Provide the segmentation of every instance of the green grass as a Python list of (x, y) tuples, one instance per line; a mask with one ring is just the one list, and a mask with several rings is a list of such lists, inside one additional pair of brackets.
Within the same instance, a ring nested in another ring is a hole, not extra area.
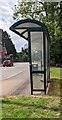
[[(60, 80), (59, 82), (60, 78), (60, 68), (52, 68), (54, 67), (50, 68), (51, 74), (50, 73), (51, 77), (51, 81), (49, 82), (51, 82), (49, 91), (48, 95), (44, 96), (46, 95), (40, 96), (27, 96), (29, 97), (23, 96), (15, 96), (3, 97), (2, 100), (2, 115), (3, 119), (5, 118), (12, 118), (11, 120), (14, 118), (33, 118), (31, 119), (36, 118), (52, 118), (51, 120), (54, 118), (59, 118), (60, 116)], [(11, 119), (7, 119), (9, 120)]]
[(50, 85), (48, 94), (52, 96), (59, 96), (60, 98), (60, 68), (58, 67), (51, 67), (50, 70)]
[(34, 96), (28, 97), (19, 97), (21, 96), (17, 97), (16, 96), (14, 97), (7, 97), (3, 98), (2, 103), (3, 103), (2, 106), (3, 114), (2, 112), (3, 118), (58, 118), (60, 114), (60, 109), (59, 105), (60, 101), (59, 97), (54, 97), (44, 96), (38, 97), (40, 96), (36, 97), (32, 97)]
[(51, 67), (50, 70), (50, 78), (56, 78), (60, 79), (60, 68), (58, 67)]

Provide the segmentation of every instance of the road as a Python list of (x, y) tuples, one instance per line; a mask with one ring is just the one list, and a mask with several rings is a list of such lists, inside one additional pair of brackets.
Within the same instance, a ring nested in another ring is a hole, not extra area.
[(4, 96), (15, 95), (30, 95), (30, 77), (29, 72), (30, 74), (29, 70), (30, 72), (29, 67), (29, 63), (14, 63), (14, 66), (12, 67), (0, 67), (0, 96)]

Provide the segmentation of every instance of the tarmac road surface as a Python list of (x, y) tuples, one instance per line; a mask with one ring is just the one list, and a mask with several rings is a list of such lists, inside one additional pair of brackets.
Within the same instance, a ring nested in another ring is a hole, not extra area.
[(0, 96), (10, 96), (10, 95), (12, 96), (15, 95), (13, 96), (18, 95), (30, 95), (31, 93), (30, 89), (31, 91), (30, 86), (30, 76), (29, 63), (14, 63), (14, 66), (12, 67), (0, 67)]

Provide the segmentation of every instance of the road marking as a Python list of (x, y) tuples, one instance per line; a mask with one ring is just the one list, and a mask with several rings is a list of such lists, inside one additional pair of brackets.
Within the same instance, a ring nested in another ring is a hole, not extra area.
[(1, 79), (3, 80), (6, 80), (11, 78), (17, 75), (26, 71), (26, 69), (24, 70), (12, 75), (12, 76), (5, 78)]

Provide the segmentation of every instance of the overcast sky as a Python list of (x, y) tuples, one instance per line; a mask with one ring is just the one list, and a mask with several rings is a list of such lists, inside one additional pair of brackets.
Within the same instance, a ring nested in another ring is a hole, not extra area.
[[(17, 4), (17, 0), (0, 0), (0, 29), (4, 29), (3, 30), (8, 32), (11, 37), (13, 44), (15, 44), (15, 47), (17, 51), (20, 51), (22, 46), (23, 48), (25, 43), (26, 45), (27, 42), (14, 33), (9, 30), (9, 28), (12, 24), (16, 22), (15, 19), (14, 21), (12, 15), (13, 17), (13, 9), (15, 4)], [(18, 1), (19, 1), (20, 0), (18, 0)]]

